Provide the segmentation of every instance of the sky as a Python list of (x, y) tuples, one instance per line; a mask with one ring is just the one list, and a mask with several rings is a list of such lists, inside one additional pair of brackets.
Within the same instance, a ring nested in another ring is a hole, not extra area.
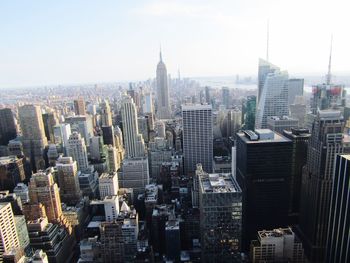
[(348, 0), (210, 0), (152, 0), (148, 1), (96, 0), (27, 0), (0, 1), (0, 87), (36, 86), (81, 83), (93, 83), (144, 80), (155, 77), (156, 65), (159, 59), (159, 50), (161, 46), (164, 61), (170, 74), (176, 76), (179, 68), (183, 77), (227, 76), (239, 74), (256, 76), (257, 72), (258, 57), (266, 58), (266, 32), (268, 19), (270, 27), (269, 61), (288, 71), (290, 75), (314, 74), (324, 75), (327, 69), (331, 35), (333, 34), (333, 45), (332, 68), (334, 74), (350, 74), (350, 20), (349, 16), (350, 4)]

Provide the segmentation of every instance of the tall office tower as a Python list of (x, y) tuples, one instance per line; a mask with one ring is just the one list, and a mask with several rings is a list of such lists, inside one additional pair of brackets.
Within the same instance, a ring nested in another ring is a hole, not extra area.
[(166, 250), (165, 248), (166, 260), (169, 261), (167, 260), (174, 262), (180, 262), (181, 249), (180, 228), (180, 223), (178, 219), (173, 219), (175, 220), (168, 220), (165, 225), (165, 236)]
[(0, 190), (8, 190), (12, 192), (18, 183), (25, 181), (25, 173), (24, 166), (25, 162), (24, 158), (18, 158), (15, 156), (7, 156), (5, 157), (0, 157)]
[(71, 134), (71, 129), (70, 124), (63, 124), (65, 123), (54, 126), (54, 130), (55, 144), (59, 144), (63, 149), (63, 151), (66, 155), (66, 149), (68, 145), (68, 141), (69, 137)]
[(117, 219), (113, 222), (102, 222), (100, 227), (101, 241), (101, 249), (103, 260), (103, 262), (107, 263), (124, 262), (133, 262), (135, 256), (137, 251), (137, 239), (139, 231), (138, 222), (138, 215), (135, 210), (131, 210), (124, 202), (122, 206), (119, 214)]
[(330, 110), (319, 110), (317, 115), (314, 120), (312, 130), (310, 141), (308, 147), (307, 162), (303, 172), (302, 183), (300, 217), (300, 230), (304, 245), (305, 253), (310, 262), (321, 262), (324, 260), (327, 237), (327, 228), (329, 224), (329, 220), (332, 189), (333, 185), (332, 181), (335, 156), (343, 152), (343, 136), (342, 132), (344, 127), (344, 123), (342, 115), (340, 111)]
[(259, 59), (258, 78), (258, 99), (257, 104), (259, 104), (261, 96), (262, 96), (262, 92), (264, 88), (266, 79), (269, 74), (280, 70), (279, 67), (276, 66), (263, 59)]
[(101, 126), (112, 126), (112, 114), (110, 106), (107, 100), (104, 100), (101, 105)]
[(15, 226), (15, 221), (11, 206), (11, 203), (1, 203), (0, 206), (0, 216), (1, 220), (0, 229), (0, 262), (3, 262), (3, 254), (8, 251), (12, 249), (15, 249), (20, 247), (18, 236)]
[(243, 240), (244, 250), (248, 249), (251, 240), (255, 238), (258, 230), (265, 229), (271, 229), (278, 226), (286, 226), (289, 224), (288, 215), (291, 168), (292, 145), (292, 141), (270, 130), (264, 129), (254, 131), (249, 130), (241, 132), (237, 134), (237, 167), (236, 165), (237, 180), (242, 188), (243, 196)]
[(328, 237), (326, 255), (326, 263), (339, 262), (350, 262), (350, 240), (349, 236), (350, 222), (350, 187), (349, 189), (350, 181), (350, 153), (345, 155), (340, 155), (336, 156), (335, 168), (334, 172), (332, 193), (330, 211), (330, 220), (328, 228)]
[(202, 255), (202, 262), (234, 262), (234, 260), (240, 258), (240, 254), (242, 222), (242, 193), (241, 189), (236, 181), (230, 173), (224, 174), (209, 174), (203, 173), (199, 178), (199, 200), (200, 220)]
[(227, 129), (226, 136), (229, 137), (235, 136), (236, 133), (241, 129), (242, 125), (242, 112), (237, 108), (233, 108), (235, 109), (228, 109), (227, 112)]
[(99, 162), (101, 161), (101, 157), (103, 157), (103, 148), (104, 146), (102, 136), (94, 136), (90, 138), (89, 157), (92, 162)]
[(149, 92), (144, 95), (143, 112), (144, 114), (148, 113), (152, 113), (153, 115), (154, 111), (153, 108), (152, 93)]
[(230, 106), (230, 91), (228, 87), (222, 87), (221, 92), (222, 99), (221, 97), (222, 105), (226, 106), (225, 107), (225, 108), (229, 108)]
[(122, 98), (121, 112), (123, 124), (123, 131), (125, 148), (126, 152), (125, 153), (127, 158), (140, 157), (145, 156), (145, 148), (143, 138), (138, 129), (137, 120), (137, 114), (136, 107), (131, 97), (126, 95)]
[(253, 96), (249, 96), (243, 101), (242, 106), (242, 115), (243, 129), (250, 130), (254, 130), (255, 125), (256, 109), (256, 96), (252, 95)]
[(272, 230), (266, 230), (258, 231), (258, 239), (251, 242), (250, 251), (251, 263), (267, 262), (286, 262), (303, 263), (305, 262), (303, 246), (298, 236), (294, 233), (292, 229), (288, 227), (289, 228), (280, 228)]
[(185, 172), (186, 174), (194, 172), (198, 163), (202, 163), (203, 169), (207, 172), (212, 172), (213, 146), (213, 130), (212, 109), (212, 105), (182, 105), (183, 133), (183, 144), (184, 164)]
[(171, 117), (171, 113), (169, 99), (169, 87), (167, 71), (166, 67), (162, 60), (162, 55), (160, 51), (160, 60), (157, 66), (156, 74), (157, 88), (157, 115), (158, 119), (170, 119)]
[(115, 145), (115, 136), (114, 127), (112, 126), (103, 126), (101, 127), (103, 139), (103, 144), (108, 145), (116, 146)]
[(29, 195), (28, 186), (26, 184), (22, 183), (18, 183), (14, 189), (13, 191), (16, 196), (20, 197), (22, 205), (24, 203), (30, 202), (29, 201)]
[(149, 143), (149, 149), (148, 153), (150, 164), (150, 168), (151, 178), (154, 179), (158, 178), (160, 173), (160, 169), (163, 162), (170, 162), (171, 160), (172, 154), (172, 150), (168, 147), (165, 139), (160, 137), (155, 137), (154, 141)]
[(76, 100), (74, 100), (74, 106), (75, 114), (79, 116), (82, 115), (86, 115), (85, 102), (83, 98), (79, 98)]
[(344, 85), (337, 85), (330, 83), (326, 83), (328, 84), (321, 84), (313, 86), (312, 90), (311, 105), (311, 112), (316, 115), (318, 110), (323, 110), (331, 108), (333, 109), (337, 109), (341, 106), (345, 106), (345, 97), (346, 93), (344, 87)]
[(71, 129), (72, 133), (74, 131), (80, 133), (83, 138), (84, 138), (85, 142), (86, 145), (89, 146), (89, 138), (93, 136), (94, 135), (92, 119), (90, 115), (85, 115), (87, 116), (73, 116), (65, 118), (65, 123), (70, 124)]
[(73, 161), (72, 157), (60, 157), (57, 161), (56, 165), (57, 171), (57, 177), (60, 190), (60, 194), (62, 202), (66, 203), (66, 204), (75, 206), (76, 204), (80, 202), (81, 198), (81, 193), (79, 183), (77, 165), (76, 161)]
[(77, 162), (77, 166), (78, 170), (84, 170), (88, 168), (88, 161), (87, 152), (84, 140), (82, 139), (80, 134), (76, 132), (73, 132), (69, 137), (67, 150), (68, 154), (67, 155), (73, 158), (73, 160)]
[(208, 86), (206, 86), (205, 89), (205, 100), (207, 104), (211, 104), (212, 103), (211, 98), (212, 100), (211, 95), (211, 88)]
[(118, 150), (117, 148), (112, 146), (113, 145), (108, 145), (107, 148), (107, 167), (109, 172), (114, 172), (118, 171), (120, 167), (121, 161), (119, 157)]
[(107, 196), (113, 196), (118, 194), (119, 187), (118, 180), (118, 176), (117, 172), (114, 172), (110, 173), (102, 173), (100, 177), (99, 178), (99, 185), (100, 199), (102, 200)]
[(132, 83), (129, 84), (129, 89), (127, 90), (127, 94), (132, 98), (135, 104), (137, 111), (137, 113), (140, 109), (141, 104), (140, 99), (139, 93), (135, 90)]
[(141, 193), (144, 193), (145, 186), (149, 183), (149, 178), (148, 157), (137, 157), (139, 158), (124, 159), (122, 165), (122, 170), (121, 175), (119, 179), (119, 184), (121, 188), (133, 188), (134, 195), (136, 196)]
[(299, 124), (298, 120), (288, 116), (269, 116), (267, 119), (267, 128), (278, 133), (283, 134), (284, 129), (285, 130), (289, 131), (293, 128), (298, 128)]
[(288, 80), (288, 105), (290, 105), (294, 103), (297, 96), (303, 96), (304, 84), (304, 79), (299, 79), (293, 78)]
[(10, 140), (7, 147), (8, 149), (8, 155), (22, 156), (24, 155), (23, 150), (23, 145), (19, 138), (15, 138), (17, 139)]
[(9, 141), (17, 137), (17, 129), (14, 117), (12, 111), (8, 108), (3, 108), (5, 109), (0, 109), (0, 145), (6, 145), (10, 142)]
[(150, 130), (148, 124), (148, 118), (141, 116), (143, 117), (138, 117), (137, 121), (138, 125), (138, 127), (139, 131), (143, 138), (146, 143), (148, 143), (149, 139), (149, 132)]
[(288, 99), (288, 73), (285, 71), (274, 70), (274, 72), (267, 74), (264, 80), (264, 84), (261, 91), (259, 85), (259, 93), (260, 95), (257, 107), (256, 120), (255, 126), (259, 129), (263, 129), (267, 127), (267, 118), (270, 116), (289, 116)]
[(41, 171), (32, 175), (29, 184), (29, 189), (30, 205), (40, 204), (40, 203), (44, 205), (47, 217), (50, 222), (57, 222), (61, 220), (62, 214), (61, 201), (59, 193), (59, 189), (57, 185), (54, 181), (53, 174), (53, 168), (50, 168), (45, 171)]
[(299, 123), (299, 127), (304, 127), (305, 123), (305, 119), (307, 111), (307, 107), (305, 103), (304, 98), (299, 96), (296, 96), (294, 103), (289, 105), (290, 115), (293, 118), (298, 119)]
[(291, 157), (292, 161), (290, 185), (290, 193), (289, 212), (289, 216), (293, 224), (297, 224), (299, 219), (301, 187), (303, 168), (306, 163), (307, 157), (307, 153), (308, 145), (311, 135), (308, 129), (298, 128), (292, 128), (291, 131), (283, 131), (283, 135), (287, 138), (291, 140), (293, 144)]
[(24, 153), (27, 158), (30, 158), (31, 164), (34, 171), (45, 168), (45, 162), (43, 156), (44, 150), (47, 145), (47, 140), (44, 129), (40, 107), (35, 105), (25, 105), (19, 108), (19, 116), (20, 124), (22, 132), (23, 139), (22, 140)]
[(54, 126), (58, 125), (59, 124), (55, 112), (50, 112), (42, 114), (43, 121), (46, 138), (52, 143), (56, 142), (55, 141), (54, 132)]

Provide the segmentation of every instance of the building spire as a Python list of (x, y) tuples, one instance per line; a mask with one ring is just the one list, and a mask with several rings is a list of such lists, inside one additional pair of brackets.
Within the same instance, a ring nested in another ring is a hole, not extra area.
[(331, 63), (332, 51), (333, 35), (331, 35), (330, 53), (329, 57), (328, 72), (326, 77), (327, 79), (326, 78), (327, 85), (330, 85), (331, 83)]
[(266, 54), (266, 61), (269, 61), (269, 18), (267, 21), (267, 39)]
[(162, 63), (162, 57), (161, 44), (160, 45), (160, 60)]

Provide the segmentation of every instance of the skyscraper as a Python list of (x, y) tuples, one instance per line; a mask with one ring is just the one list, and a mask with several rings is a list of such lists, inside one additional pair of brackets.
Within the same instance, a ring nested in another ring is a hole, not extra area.
[(288, 80), (288, 105), (290, 105), (294, 103), (296, 97), (299, 96), (303, 96), (304, 84), (304, 79), (299, 79), (293, 78)]
[(43, 156), (44, 150), (48, 143), (45, 134), (44, 126), (40, 107), (35, 105), (25, 105), (19, 108), (19, 117), (22, 134), (23, 138), (22, 139), (24, 153), (27, 158), (30, 158), (31, 163), (34, 171), (45, 168), (45, 162)]
[(76, 161), (73, 161), (72, 157), (60, 157), (57, 161), (56, 165), (58, 182), (60, 188), (60, 192), (61, 200), (66, 204), (75, 206), (80, 201), (81, 197), (78, 175), (77, 165)]
[[(59, 189), (53, 178), (53, 170), (52, 168), (45, 171), (41, 171), (32, 175), (29, 184), (29, 193), (30, 201), (29, 205), (36, 205), (41, 204), (44, 206), (45, 212), (49, 222), (53, 222), (55, 223), (59, 222), (62, 218), (62, 212), (61, 201), (59, 193)], [(28, 221), (28, 214), (25, 213)], [(39, 218), (33, 218), (34, 220)]]
[(212, 113), (212, 109), (211, 105), (182, 105), (183, 133), (183, 142), (184, 164), (185, 172), (186, 174), (194, 172), (198, 163), (201, 163), (205, 171), (211, 173), (212, 171), (213, 147), (213, 132)]
[(262, 88), (259, 83), (259, 98), (257, 107), (256, 122), (255, 124), (256, 128), (261, 129), (267, 128), (267, 117), (272, 116), (285, 116), (289, 115), (288, 100), (288, 73), (285, 71), (282, 72), (276, 69), (272, 73), (268, 73), (265, 77)]
[(68, 143), (68, 147), (67, 151), (68, 153), (67, 155), (73, 158), (73, 160), (77, 162), (78, 171), (79, 170), (84, 170), (88, 168), (88, 163), (87, 150), (85, 144), (84, 139), (82, 139), (80, 134), (76, 132), (74, 132), (69, 136)]
[(107, 100), (104, 100), (101, 105), (101, 126), (112, 126), (112, 114), (110, 106)]
[(300, 227), (301, 235), (304, 245), (305, 253), (310, 262), (322, 262), (324, 258), (327, 239), (327, 230), (328, 230), (332, 189), (333, 185), (332, 181), (333, 177), (334, 159), (336, 155), (343, 152), (343, 136), (342, 132), (344, 127), (344, 123), (342, 115), (340, 111), (330, 110), (319, 110), (317, 115), (314, 120), (313, 124), (311, 137), (308, 147), (307, 162), (303, 172), (301, 196), (300, 219)]
[(241, 243), (242, 211), (242, 193), (241, 189), (236, 181), (230, 173), (226, 174), (211, 174), (203, 173), (198, 177), (199, 187), (199, 200), (200, 220), (202, 255), (202, 262), (234, 262), (235, 258), (240, 256), (239, 252)]
[(102, 200), (107, 196), (113, 196), (118, 194), (119, 187), (118, 180), (118, 174), (115, 172), (111, 172), (113, 173), (102, 173), (100, 177), (99, 178), (99, 185), (100, 199)]
[(228, 87), (222, 87), (221, 91), (222, 99), (222, 105), (223, 105), (227, 108), (231, 107), (230, 106), (230, 91)]
[(55, 112), (48, 112), (43, 114), (42, 115), (44, 125), (45, 133), (45, 134), (48, 140), (52, 143), (56, 142), (55, 141), (54, 132), (54, 126), (58, 125), (58, 120), (55, 114)]
[(14, 118), (12, 111), (8, 108), (3, 108), (5, 109), (0, 109), (0, 145), (7, 145), (9, 141), (15, 138), (16, 138), (17, 132), (16, 124)]
[(256, 96), (252, 95), (253, 96), (249, 96), (243, 101), (242, 108), (242, 117), (243, 129), (250, 130), (254, 130), (255, 125), (256, 109)]
[(257, 105), (259, 103), (261, 96), (265, 83), (266, 78), (269, 73), (274, 73), (277, 69), (279, 72), (279, 67), (276, 66), (263, 59), (259, 59), (258, 78), (258, 101)]
[(159, 119), (170, 119), (171, 116), (169, 98), (169, 92), (167, 70), (165, 65), (163, 61), (162, 60), (162, 55), (160, 51), (160, 60), (157, 66), (156, 74), (157, 88), (157, 115)]
[(74, 106), (75, 114), (78, 115), (86, 115), (85, 102), (83, 98), (79, 98), (76, 100), (74, 100)]
[(0, 206), (0, 216), (1, 220), (0, 229), (0, 262), (3, 262), (3, 253), (15, 248), (19, 248), (20, 246), (17, 231), (16, 233), (15, 221), (13, 213), (11, 207), (11, 203), (1, 203)]
[(328, 232), (328, 236), (326, 256), (326, 263), (339, 262), (350, 262), (350, 241), (349, 237), (350, 221), (349, 214), (350, 216), (350, 187), (349, 189), (350, 181), (350, 154), (344, 155), (337, 155), (336, 159), (333, 182), (329, 221)]
[(262, 130), (248, 131), (237, 133), (237, 159), (236, 172), (237, 180), (242, 190), (243, 196), (243, 249), (247, 250), (252, 239), (255, 239), (257, 231), (264, 229), (270, 229), (279, 226), (286, 226), (289, 224), (288, 219), (289, 195), (291, 168), (292, 142), (288, 139), (279, 134), (266, 129), (260, 129)]
[(139, 134), (137, 122), (137, 114), (136, 107), (131, 97), (126, 94), (123, 98), (121, 108), (121, 112), (123, 124), (123, 128), (124, 142), (126, 153), (125, 153), (127, 158), (140, 157), (145, 155), (145, 148), (143, 138), (141, 134)]

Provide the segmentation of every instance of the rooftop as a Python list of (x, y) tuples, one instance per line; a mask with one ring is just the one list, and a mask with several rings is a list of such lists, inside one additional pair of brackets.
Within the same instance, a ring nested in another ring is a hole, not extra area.
[(241, 190), (238, 184), (234, 179), (231, 173), (215, 173), (213, 174), (207, 174), (207, 176), (201, 176), (200, 178), (202, 187), (204, 192), (207, 193), (220, 193), (237, 192), (241, 192)]
[(294, 235), (293, 230), (292, 232), (291, 228), (277, 228), (279, 229), (269, 230), (258, 231), (258, 234), (260, 241), (261, 239), (270, 238), (282, 237), (288, 235)]
[(211, 110), (212, 108), (212, 106), (207, 104), (203, 105), (204, 104), (185, 104), (181, 105), (183, 111), (190, 110)]
[(3, 156), (5, 157), (0, 157), (0, 165), (6, 165), (13, 162), (18, 160), (19, 159), (15, 156)]
[(249, 130), (245, 130), (241, 132), (237, 133), (237, 136), (248, 144), (263, 143), (285, 142), (289, 142), (291, 141), (287, 138), (269, 129), (256, 129), (255, 131)]

